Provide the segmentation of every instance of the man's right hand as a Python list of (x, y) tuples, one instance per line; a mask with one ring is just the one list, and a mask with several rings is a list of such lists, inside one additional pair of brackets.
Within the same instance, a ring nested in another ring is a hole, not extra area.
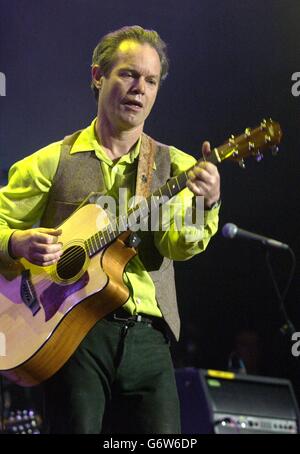
[(10, 253), (15, 258), (19, 258), (23, 257), (32, 263), (41, 266), (48, 266), (56, 263), (62, 254), (62, 244), (58, 242), (58, 238), (62, 231), (61, 229), (33, 228), (34, 229), (22, 230), (16, 230), (10, 238)]

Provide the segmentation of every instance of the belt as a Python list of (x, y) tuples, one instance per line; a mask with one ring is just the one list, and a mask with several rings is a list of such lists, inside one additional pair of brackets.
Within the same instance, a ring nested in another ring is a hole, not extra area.
[(104, 317), (105, 319), (110, 321), (129, 322), (144, 323), (153, 325), (153, 327), (162, 329), (165, 324), (164, 320), (162, 318), (149, 315), (145, 314), (139, 314), (133, 315), (128, 312), (124, 309), (120, 308)]

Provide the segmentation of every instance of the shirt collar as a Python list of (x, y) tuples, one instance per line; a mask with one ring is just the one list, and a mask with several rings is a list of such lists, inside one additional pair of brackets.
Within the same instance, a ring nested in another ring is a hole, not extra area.
[[(115, 164), (106, 154), (103, 148), (99, 143), (95, 133), (95, 129), (96, 117), (88, 127), (83, 130), (79, 135), (71, 149), (70, 154), (89, 151), (95, 151), (96, 156), (101, 160), (108, 164), (109, 166), (113, 166)], [(138, 156), (140, 150), (141, 140), (141, 136), (136, 144), (129, 153), (124, 155), (118, 160), (118, 164), (121, 163), (133, 163), (134, 159)]]

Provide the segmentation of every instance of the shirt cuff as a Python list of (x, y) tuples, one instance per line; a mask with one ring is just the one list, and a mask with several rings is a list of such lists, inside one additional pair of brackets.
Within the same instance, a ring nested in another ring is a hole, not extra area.
[(13, 258), (10, 252), (10, 239), (13, 233), (19, 229), (5, 229), (5, 230), (1, 232), (0, 241), (0, 250), (4, 255), (8, 257)]

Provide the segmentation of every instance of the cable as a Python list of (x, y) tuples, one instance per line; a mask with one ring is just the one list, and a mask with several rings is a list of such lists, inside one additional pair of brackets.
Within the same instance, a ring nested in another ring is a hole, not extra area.
[(282, 334), (291, 336), (295, 332), (295, 328), (289, 318), (286, 311), (285, 306), (285, 299), (287, 294), (295, 272), (296, 264), (296, 258), (293, 251), (289, 246), (288, 250), (292, 258), (292, 263), (288, 279), (285, 287), (282, 293), (280, 291), (275, 277), (270, 259), (270, 252), (268, 249), (266, 252), (266, 260), (271, 279), (278, 299), (280, 304), (279, 308), (284, 318), (285, 322), (280, 329)]

